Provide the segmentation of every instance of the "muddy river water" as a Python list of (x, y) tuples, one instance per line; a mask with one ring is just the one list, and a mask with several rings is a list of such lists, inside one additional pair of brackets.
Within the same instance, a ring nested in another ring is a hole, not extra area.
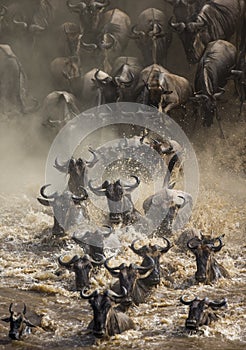
[[(27, 306), (27, 317), (37, 326), (30, 335), (19, 341), (11, 341), (8, 337), (8, 324), (0, 321), (0, 349), (88, 349), (92, 347), (100, 349), (189, 349), (245, 349), (246, 343), (246, 270), (245, 259), (246, 245), (245, 230), (246, 226), (245, 195), (245, 124), (225, 120), (223, 124), (226, 140), (219, 139), (216, 124), (210, 131), (201, 127), (191, 139), (198, 158), (200, 170), (200, 185), (198, 199), (186, 229), (193, 228), (206, 234), (219, 235), (226, 234), (223, 240), (224, 246), (215, 258), (230, 272), (230, 279), (221, 279), (210, 285), (196, 284), (194, 277), (196, 268), (194, 255), (185, 249), (185, 244), (178, 240), (182, 232), (176, 232), (170, 237), (173, 247), (161, 258), (162, 278), (161, 285), (154, 289), (147, 303), (131, 309), (129, 313), (137, 328), (115, 336), (107, 340), (94, 341), (85, 329), (92, 318), (92, 311), (87, 300), (82, 300), (78, 292), (74, 291), (74, 274), (59, 266), (57, 259), (61, 254), (70, 257), (76, 254), (83, 254), (82, 250), (71, 238), (73, 230), (68, 231), (65, 238), (51, 238), (51, 229), (53, 222), (51, 209), (40, 205), (36, 199), (44, 180), (44, 166), (47, 153), (43, 150), (35, 153), (30, 142), (19, 137), (15, 123), (8, 135), (8, 142), (5, 134), (1, 131), (1, 151), (2, 160), (0, 202), (0, 318), (8, 316), (9, 303), (13, 302), (16, 309), (22, 309), (24, 302)], [(228, 298), (228, 307), (217, 311), (219, 320), (210, 326), (203, 326), (201, 334), (187, 335), (184, 326), (189, 307), (179, 303), (179, 297), (184, 294), (189, 298), (196, 296), (214, 299)], [(114, 264), (125, 262), (140, 263), (138, 257), (129, 249), (129, 245), (134, 238), (141, 238), (146, 244), (150, 239), (130, 229), (127, 235), (121, 235), (119, 230), (115, 232), (115, 238), (121, 242), (120, 250), (114, 260)], [(112, 285), (112, 277), (102, 269), (93, 276), (91, 289), (104, 289)], [(152, 242), (162, 243), (159, 238), (152, 238)], [(112, 254), (108, 249), (107, 254)]]

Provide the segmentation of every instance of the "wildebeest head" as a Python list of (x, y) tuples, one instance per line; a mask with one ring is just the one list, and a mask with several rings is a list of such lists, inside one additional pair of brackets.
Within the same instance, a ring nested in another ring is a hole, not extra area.
[(215, 115), (216, 115), (218, 119), (217, 110), (217, 100), (221, 95), (225, 93), (225, 89), (219, 88), (219, 92), (214, 93), (213, 95), (209, 94), (197, 93), (194, 95), (196, 96), (189, 99), (197, 103), (198, 103), (201, 117), (203, 121), (203, 125), (209, 127), (213, 124), (213, 119)]
[[(93, 193), (99, 196), (106, 196), (108, 204), (110, 214), (110, 221), (113, 223), (118, 223), (122, 222), (126, 223), (125, 220), (125, 216), (129, 214), (130, 216), (133, 212), (134, 206), (131, 200), (130, 193), (132, 191), (139, 186), (140, 182), (139, 177), (132, 175), (132, 177), (136, 180), (135, 184), (124, 183), (120, 180), (111, 183), (107, 180), (100, 186), (94, 189), (91, 184), (91, 179), (88, 183), (89, 187)], [(131, 218), (128, 219), (131, 220)]]
[(52, 229), (53, 234), (58, 235), (63, 235), (67, 229), (73, 225), (79, 220), (83, 213), (81, 212), (82, 208), (75, 205), (79, 205), (81, 201), (87, 200), (88, 195), (85, 189), (83, 187), (83, 194), (80, 196), (73, 195), (70, 191), (65, 191), (60, 194), (56, 192), (50, 195), (45, 194), (45, 190), (50, 184), (41, 186), (40, 193), (43, 198), (37, 198), (39, 202), (43, 205), (52, 207), (54, 216), (54, 225)]
[(95, 165), (98, 160), (97, 156), (95, 152), (95, 151), (90, 148), (89, 147), (89, 152), (91, 152), (94, 158), (90, 161), (86, 161), (81, 158), (76, 159), (72, 157), (71, 159), (66, 162), (62, 164), (59, 164), (58, 160), (56, 158), (54, 166), (60, 172), (69, 174), (69, 178), (68, 185), (70, 191), (74, 194), (78, 196), (83, 194), (84, 189), (82, 188), (87, 186), (87, 168), (91, 168)]
[(116, 101), (118, 97), (117, 85), (115, 81), (111, 76), (104, 72), (100, 70), (95, 71), (94, 79), (93, 80), (99, 92), (99, 99), (98, 103), (99, 105), (107, 103), (112, 103)]
[(88, 254), (92, 259), (96, 261), (101, 260), (100, 256), (104, 255), (104, 239), (109, 237), (112, 232), (112, 228), (109, 226), (103, 226), (109, 229), (105, 233), (101, 230), (97, 230), (93, 232), (88, 231), (81, 235), (74, 233), (72, 237), (73, 240), (81, 246), (84, 250), (85, 254)]
[(145, 281), (148, 276), (152, 273), (155, 267), (155, 261), (149, 256), (149, 262), (148, 266), (139, 266), (135, 264), (131, 263), (129, 266), (124, 263), (120, 265), (115, 267), (110, 267), (108, 263), (113, 256), (105, 259), (104, 265), (111, 275), (119, 279), (120, 288), (125, 288), (127, 292), (126, 296), (124, 298), (120, 303), (125, 307), (129, 307), (133, 302), (137, 305), (144, 300), (145, 295), (137, 295), (141, 293), (138, 287), (138, 281)]
[(172, 29), (178, 33), (183, 44), (187, 59), (189, 63), (194, 64), (198, 62), (202, 56), (206, 46), (207, 42), (209, 42), (207, 27), (203, 20), (201, 18), (194, 22), (184, 23), (186, 22), (174, 22), (172, 18), (168, 21)]
[(70, 0), (67, 0), (67, 5), (71, 10), (72, 11), (79, 14), (80, 18), (81, 25), (84, 29), (88, 31), (93, 30), (93, 31), (97, 29), (99, 24), (100, 16), (101, 12), (108, 6), (109, 6), (110, 2), (109, 0), (99, 1), (90, 0), (88, 1), (80, 1), (80, 2), (76, 4), (72, 4)]
[(156, 244), (152, 245), (151, 244), (142, 246), (142, 247), (137, 249), (135, 246), (135, 242), (139, 239), (136, 239), (132, 242), (130, 247), (133, 251), (135, 253), (143, 258), (141, 265), (142, 266), (147, 267), (145, 266), (150, 266), (151, 261), (150, 256), (153, 260), (155, 264), (154, 268), (150, 275), (146, 278), (145, 282), (149, 285), (153, 286), (154, 285), (158, 285), (160, 282), (160, 258), (164, 253), (168, 252), (171, 247), (171, 243), (170, 242), (167, 238), (163, 237), (163, 239), (166, 243), (166, 246), (163, 247)]
[(146, 88), (148, 93), (147, 94), (147, 99), (144, 103), (158, 107), (162, 99), (162, 96), (171, 94), (174, 91), (166, 90), (164, 87), (164, 83), (165, 77), (164, 79), (165, 74), (160, 72), (154, 72), (148, 80), (148, 82), (144, 82)]
[(81, 290), (85, 287), (89, 288), (90, 282), (90, 273), (94, 266), (100, 266), (104, 263), (105, 259), (103, 257), (100, 261), (98, 260), (94, 260), (88, 255), (86, 254), (82, 257), (77, 256), (79, 255), (75, 255), (70, 261), (64, 262), (61, 257), (58, 257), (58, 261), (60, 265), (65, 267), (69, 269), (69, 270), (73, 270), (75, 274), (75, 278), (76, 290)]
[(199, 282), (209, 283), (221, 277), (228, 277), (228, 273), (226, 271), (222, 266), (218, 264), (214, 257), (214, 253), (220, 251), (223, 246), (222, 239), (223, 235), (215, 238), (211, 238), (211, 236), (202, 236), (201, 239), (195, 237), (191, 239), (187, 242), (187, 246), (192, 252), (195, 255), (196, 259), (197, 270), (195, 274), (195, 279)]
[[(117, 294), (111, 290), (107, 290), (100, 294), (98, 290), (86, 295), (84, 290), (80, 291), (81, 298), (85, 299), (89, 299), (89, 302), (93, 310), (93, 316), (92, 329), (94, 336), (98, 338), (102, 338), (105, 336), (110, 336), (115, 334), (120, 333), (129, 328), (133, 328), (133, 322), (128, 318), (126, 318), (121, 314), (124, 319), (117, 318), (117, 313), (112, 306), (112, 302), (119, 303), (125, 297), (126, 293), (125, 287), (122, 290), (122, 294)], [(125, 323), (122, 321), (128, 321)]]
[(24, 335), (30, 333), (30, 328), (28, 327), (36, 327), (32, 323), (25, 318), (26, 310), (26, 306), (24, 303), (24, 307), (22, 312), (14, 312), (12, 309), (13, 303), (11, 303), (9, 307), (10, 317), (4, 318), (3, 317), (2, 321), (11, 323), (10, 324), (9, 337), (14, 340), (20, 340), (23, 334)]
[(189, 312), (187, 320), (186, 318), (185, 326), (187, 330), (192, 331), (197, 331), (200, 326), (205, 325), (209, 325), (212, 321), (217, 320), (217, 318), (216, 314), (207, 310), (210, 308), (213, 310), (217, 310), (217, 309), (226, 305), (228, 300), (224, 299), (220, 300), (222, 301), (212, 301), (208, 298), (200, 299), (196, 297), (196, 298), (190, 301), (184, 300), (184, 299), (183, 295), (180, 299), (181, 303), (182, 303), (189, 306)]

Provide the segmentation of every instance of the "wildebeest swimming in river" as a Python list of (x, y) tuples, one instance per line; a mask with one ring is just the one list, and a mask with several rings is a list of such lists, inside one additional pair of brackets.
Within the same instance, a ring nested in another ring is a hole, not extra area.
[(180, 302), (184, 304), (189, 306), (189, 313), (187, 318), (185, 322), (185, 326), (187, 330), (193, 332), (198, 330), (200, 326), (206, 325), (210, 325), (212, 321), (217, 321), (218, 317), (215, 312), (212, 311), (227, 305), (227, 301), (228, 300), (224, 299), (220, 301), (213, 301), (208, 298), (200, 299), (196, 297), (196, 298), (190, 301), (186, 300), (184, 300), (184, 296), (180, 297)]
[(83, 219), (85, 218), (85, 213), (84, 208), (80, 207), (80, 203), (88, 198), (88, 195), (85, 189), (83, 189), (83, 193), (81, 196), (77, 196), (73, 195), (70, 191), (65, 191), (59, 194), (57, 191), (54, 193), (49, 195), (45, 193), (45, 190), (50, 184), (41, 187), (40, 192), (42, 198), (37, 198), (38, 201), (43, 205), (47, 206), (51, 206), (53, 210), (54, 220), (54, 224), (52, 229), (52, 233), (56, 235), (64, 235), (66, 230), (72, 226), (79, 223)]
[(120, 280), (113, 285), (112, 289), (118, 292), (125, 288), (127, 292), (125, 296), (122, 300), (120, 306), (120, 310), (126, 311), (132, 304), (138, 305), (145, 302), (147, 297), (150, 293), (155, 281), (155, 275), (152, 275), (151, 280), (149, 277), (153, 271), (155, 267), (155, 261), (150, 255), (148, 258), (148, 266), (139, 266), (135, 264), (126, 265), (125, 263), (115, 267), (110, 267), (108, 263), (112, 257), (107, 258), (103, 264), (113, 277)]
[(91, 306), (93, 310), (93, 319), (90, 323), (88, 327), (93, 333), (96, 338), (102, 338), (108, 336), (112, 336), (123, 332), (127, 330), (135, 328), (134, 323), (129, 316), (122, 312), (117, 311), (112, 305), (112, 302), (119, 303), (125, 296), (127, 292), (124, 287), (122, 294), (117, 294), (111, 290), (107, 290), (102, 293), (97, 290), (87, 295), (83, 289), (80, 293), (82, 299), (88, 299)]
[[(227, 271), (222, 265), (218, 263), (214, 257), (214, 253), (220, 251), (223, 245), (222, 240), (223, 235), (212, 239), (210, 236), (200, 235), (203, 237), (200, 239), (195, 237), (191, 239), (187, 242), (187, 246), (192, 252), (196, 256), (196, 260), (197, 270), (195, 274), (195, 278), (198, 282), (202, 282), (208, 284), (215, 281), (221, 277), (229, 277), (229, 273)], [(215, 244), (218, 242), (220, 244)]]
[(131, 243), (130, 247), (133, 251), (135, 253), (143, 258), (143, 260), (141, 264), (141, 266), (145, 267), (150, 265), (152, 259), (153, 259), (155, 263), (153, 271), (151, 272), (149, 276), (144, 279), (145, 283), (150, 285), (151, 286), (155, 286), (159, 284), (160, 284), (160, 280), (161, 276), (160, 271), (160, 259), (162, 255), (168, 252), (171, 247), (172, 247), (170, 242), (167, 238), (163, 237), (164, 241), (166, 242), (166, 246), (161, 246), (156, 244), (152, 245), (152, 244), (142, 246), (141, 248), (137, 248), (136, 249), (135, 244), (138, 239), (136, 239)]
[(26, 312), (26, 306), (24, 303), (24, 307), (22, 312), (14, 312), (12, 309), (13, 303), (11, 303), (9, 307), (10, 317), (2, 318), (1, 320), (5, 322), (9, 322), (10, 324), (9, 337), (13, 340), (20, 340), (22, 336), (31, 333), (31, 328), (36, 326), (31, 323), (31, 322), (27, 320), (25, 316)]
[(58, 257), (58, 261), (61, 266), (65, 267), (70, 270), (72, 270), (75, 274), (75, 280), (76, 290), (81, 290), (85, 287), (89, 288), (90, 282), (90, 277), (92, 270), (94, 266), (100, 266), (104, 263), (105, 259), (106, 258), (103, 258), (99, 261), (94, 260), (88, 255), (86, 254), (82, 257), (81, 257), (77, 255), (73, 256), (73, 258), (68, 261), (67, 262), (63, 261), (61, 257)]

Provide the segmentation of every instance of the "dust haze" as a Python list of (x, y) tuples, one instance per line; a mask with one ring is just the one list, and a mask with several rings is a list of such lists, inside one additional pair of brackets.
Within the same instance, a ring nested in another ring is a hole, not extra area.
[[(198, 121), (196, 130), (192, 134), (193, 120), (184, 121), (176, 119), (187, 134), (194, 146), (199, 160), (202, 184), (228, 195), (243, 199), (245, 195), (245, 165), (246, 159), (245, 122), (237, 118), (239, 107), (238, 101), (231, 84), (225, 98), (225, 103), (220, 105), (220, 113), (226, 136), (225, 141), (219, 137), (219, 131), (216, 120), (210, 130), (201, 126), (201, 121)], [(52, 133), (43, 127), (39, 110), (35, 113), (26, 115), (3, 115), (0, 120), (0, 154), (1, 160), (0, 191), (5, 194), (23, 193), (35, 196), (45, 180), (45, 163), (52, 140)], [(37, 99), (41, 105), (44, 97), (54, 89), (49, 69), (49, 63), (54, 57), (52, 36), (44, 34), (36, 38), (36, 44), (41, 47), (43, 51), (31, 52), (31, 43), (21, 40), (19, 44), (17, 39), (13, 40), (13, 50), (20, 59), (28, 78), (28, 89), (32, 96)], [(169, 51), (167, 67), (170, 71), (184, 76), (192, 82), (194, 76), (195, 66), (188, 66), (181, 43), (177, 35), (173, 34), (173, 41)], [(117, 7), (125, 11), (131, 16), (132, 24), (136, 23), (137, 16), (143, 10), (151, 6), (164, 10), (171, 16), (172, 8), (165, 1), (157, 0), (150, 1), (134, 0), (134, 7), (132, 0), (111, 0), (111, 8)], [(52, 4), (56, 10), (55, 25), (58, 26), (65, 21), (79, 22), (77, 16), (66, 9), (66, 1), (52, 0)], [(140, 53), (131, 40), (125, 55), (134, 55), (139, 57)], [(83, 65), (83, 71), (86, 72), (87, 67)], [(11, 2), (6, 0), (3, 4), (8, 4)]]

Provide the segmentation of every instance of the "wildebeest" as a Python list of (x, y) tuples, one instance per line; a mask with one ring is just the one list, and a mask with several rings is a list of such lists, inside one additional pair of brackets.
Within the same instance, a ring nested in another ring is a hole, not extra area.
[[(181, 228), (188, 220), (190, 216), (192, 207), (192, 196), (186, 192), (169, 188), (165, 185), (162, 190), (159, 191), (145, 199), (143, 203), (143, 207), (145, 214), (153, 223), (157, 227), (154, 232), (156, 235), (161, 236), (168, 235), (172, 234), (174, 228)], [(169, 178), (169, 174), (167, 174), (164, 180), (164, 184), (166, 178)], [(176, 218), (175, 226), (173, 225)]]
[(166, 14), (162, 11), (158, 9), (154, 8), (146, 8), (139, 16), (136, 25), (132, 27), (132, 33), (131, 37), (135, 39), (137, 45), (141, 52), (143, 56), (144, 61), (144, 65), (149, 65), (154, 63), (163, 65), (162, 64), (166, 65), (167, 61), (167, 57), (168, 49), (171, 43), (172, 38), (172, 34), (168, 26), (168, 20)]
[(1, 78), (0, 85), (0, 95), (1, 109), (2, 113), (10, 112), (14, 110), (20, 113), (27, 113), (35, 111), (37, 109), (38, 105), (37, 101), (32, 100), (31, 104), (28, 97), (27, 80), (26, 75), (18, 58), (12, 50), (12, 48), (8, 45), (0, 45), (0, 74)]
[(203, 283), (208, 284), (215, 281), (219, 278), (224, 277), (228, 278), (229, 274), (225, 268), (215, 260), (214, 253), (219, 252), (223, 246), (222, 239), (223, 235), (215, 238), (211, 238), (210, 236), (201, 235), (202, 239), (196, 238), (192, 238), (187, 242), (187, 246), (196, 257), (196, 264), (197, 270), (195, 274), (195, 279), (199, 282)]
[[(102, 68), (106, 73), (110, 73), (114, 60), (122, 54), (128, 45), (129, 37), (128, 37), (130, 29), (131, 23), (130, 17), (124, 12), (118, 9), (114, 9), (106, 12), (100, 22), (100, 29), (95, 41), (91, 42), (89, 47), (90, 51), (92, 47), (91, 45), (95, 45), (95, 50), (98, 50), (92, 53), (97, 56), (97, 63), (98, 67)], [(81, 46), (87, 49), (88, 44), (81, 40)]]
[(75, 274), (75, 282), (76, 290), (81, 290), (85, 287), (89, 288), (90, 284), (90, 275), (94, 266), (100, 266), (104, 263), (105, 259), (103, 258), (100, 260), (94, 260), (88, 255), (86, 254), (82, 257), (81, 257), (77, 255), (73, 256), (73, 258), (68, 261), (64, 262), (61, 257), (58, 257), (58, 261), (61, 266), (65, 267), (70, 270), (72, 270)]
[[(200, 107), (198, 112), (203, 120), (203, 124), (209, 127), (213, 122), (213, 117), (215, 114), (217, 119), (219, 122), (219, 117), (217, 111), (216, 99), (224, 93), (223, 87), (226, 85), (227, 81), (231, 74), (231, 70), (235, 67), (236, 61), (236, 49), (234, 45), (224, 40), (218, 40), (209, 43), (197, 67), (194, 84), (195, 92), (195, 98), (191, 99), (198, 102)], [(222, 135), (223, 133), (220, 124), (219, 124)]]
[(58, 57), (53, 60), (50, 64), (50, 70), (53, 82), (54, 89), (68, 91), (72, 93), (77, 97), (80, 91), (81, 83), (81, 68), (80, 57), (76, 54), (72, 56), (62, 57)]
[[(139, 266), (135, 264), (131, 263), (129, 266), (123, 263), (118, 266), (114, 267), (110, 267), (108, 263), (112, 256), (105, 260), (104, 265), (113, 277), (120, 279), (112, 287), (113, 290), (119, 291), (125, 288), (127, 292), (125, 296), (122, 300), (120, 306), (120, 310), (126, 311), (132, 304), (137, 305), (141, 303), (145, 303), (147, 296), (151, 293), (151, 289), (156, 283), (156, 275), (151, 273), (155, 270), (155, 263), (154, 259), (150, 256), (147, 257), (148, 265), (146, 266)], [(152, 274), (151, 279), (149, 276)]]
[(117, 100), (121, 102), (136, 102), (136, 93), (135, 89), (138, 82), (140, 71), (142, 70), (142, 66), (139, 62), (139, 60), (135, 57), (121, 56), (116, 59), (112, 66), (111, 76), (113, 77), (117, 85), (118, 92), (118, 96)]
[(245, 0), (215, 0), (209, 2), (203, 6), (199, 13), (191, 21), (185, 22), (176, 22), (170, 21), (170, 25), (178, 32), (183, 43), (187, 58), (190, 63), (197, 63), (200, 59), (209, 42), (211, 42), (220, 39), (229, 41), (233, 34), (236, 33), (239, 37), (241, 30), (241, 28), (245, 14)]
[(51, 184), (41, 186), (40, 193), (43, 198), (37, 198), (38, 201), (43, 205), (47, 206), (51, 206), (53, 210), (54, 220), (54, 224), (51, 232), (55, 235), (60, 235), (60, 236), (64, 235), (66, 230), (72, 226), (80, 222), (84, 219), (84, 211), (83, 207), (81, 207), (80, 203), (88, 198), (88, 195), (85, 189), (83, 189), (83, 195), (79, 196), (74, 195), (69, 191), (65, 191), (60, 194), (56, 191), (55, 193), (49, 195), (45, 193), (45, 189)]
[(227, 305), (227, 299), (223, 299), (220, 301), (213, 301), (206, 297), (203, 300), (197, 297), (194, 299), (189, 301), (184, 299), (184, 296), (181, 296), (180, 301), (183, 304), (189, 306), (189, 312), (188, 317), (185, 322), (185, 326), (188, 331), (198, 331), (199, 327), (205, 325), (210, 325), (214, 321), (218, 320), (218, 316), (216, 314), (213, 310), (216, 310), (222, 307)]
[(170, 242), (167, 238), (163, 237), (164, 241), (166, 242), (166, 246), (161, 246), (156, 244), (152, 245), (151, 244), (142, 246), (141, 248), (137, 248), (136, 249), (135, 244), (138, 239), (136, 239), (131, 243), (130, 247), (133, 251), (135, 253), (143, 258), (142, 264), (140, 265), (145, 267), (150, 265), (151, 261), (151, 259), (153, 259), (155, 263), (153, 271), (152, 271), (148, 277), (144, 280), (146, 285), (154, 286), (160, 284), (161, 273), (160, 272), (160, 259), (162, 255), (163, 254), (168, 252), (171, 247), (171, 243)]
[(83, 194), (84, 190), (84, 187), (87, 187), (88, 181), (88, 168), (92, 168), (96, 163), (98, 160), (96, 153), (93, 149), (89, 148), (89, 152), (93, 154), (93, 159), (90, 161), (85, 160), (81, 158), (76, 159), (74, 158), (73, 157), (66, 162), (62, 164), (60, 164), (56, 158), (54, 166), (59, 172), (65, 173), (69, 175), (68, 186), (69, 191), (70, 191), (75, 195), (79, 196)]
[(110, 223), (118, 224), (121, 223), (125, 225), (135, 222), (140, 214), (139, 214), (134, 205), (132, 201), (130, 193), (139, 186), (140, 182), (139, 178), (134, 175), (131, 176), (136, 180), (135, 183), (136, 184), (124, 183), (120, 180), (115, 181), (111, 183), (107, 180), (100, 186), (96, 188), (92, 187), (90, 179), (88, 185), (91, 191), (98, 196), (106, 196), (109, 210), (109, 219)]
[(109, 0), (99, 1), (90, 0), (86, 1), (82, 1), (75, 3), (73, 3), (69, 0), (67, 0), (67, 5), (70, 10), (75, 13), (79, 14), (80, 30), (80, 31), (90, 35), (91, 37), (96, 34), (100, 25), (100, 23), (104, 14), (105, 13), (103, 13), (107, 6), (109, 6), (110, 2)]
[(99, 229), (95, 230), (94, 232), (90, 231), (86, 231), (85, 233), (81, 234), (75, 232), (72, 237), (72, 239), (82, 247), (85, 253), (89, 255), (92, 259), (96, 261), (100, 261), (101, 260), (100, 256), (104, 256), (104, 240), (110, 236), (113, 230), (110, 226), (103, 226), (108, 229), (106, 232)]
[(42, 120), (42, 125), (47, 128), (51, 131), (53, 135), (58, 133), (58, 132), (65, 124), (76, 116), (80, 113), (80, 108), (79, 103), (74, 95), (65, 91), (53, 91), (46, 96), (42, 104), (40, 112)]
[(142, 69), (144, 70), (140, 73), (139, 82), (136, 88), (138, 98), (137, 99), (138, 102), (143, 104), (152, 105), (156, 107), (161, 111), (168, 114), (172, 110), (175, 108), (184, 106), (192, 94), (192, 88), (189, 82), (186, 78), (173, 74), (161, 66), (155, 64)]
[(26, 306), (24, 303), (24, 307), (22, 312), (15, 312), (12, 310), (13, 304), (12, 302), (9, 307), (10, 317), (2, 318), (1, 320), (5, 322), (9, 322), (10, 324), (9, 337), (13, 340), (20, 340), (22, 336), (26, 335), (31, 333), (31, 328), (36, 327), (25, 317), (26, 311)]
[(96, 338), (101, 338), (118, 334), (130, 329), (134, 329), (135, 327), (134, 323), (129, 316), (124, 313), (117, 310), (112, 306), (112, 302), (117, 303), (121, 302), (122, 298), (124, 298), (127, 293), (124, 287), (121, 294), (117, 294), (111, 290), (107, 290), (101, 293), (97, 290), (89, 294), (85, 294), (84, 289), (80, 293), (82, 299), (88, 299), (93, 311), (93, 319), (87, 327), (92, 330), (93, 334)]
[(142, 136), (141, 141), (142, 142), (144, 142), (147, 137), (147, 142), (150, 146), (152, 148), (156, 151), (157, 151), (160, 156), (164, 160), (167, 167), (167, 171), (169, 172), (169, 178), (164, 180), (168, 183), (171, 177), (173, 169), (177, 167), (180, 169), (180, 166), (181, 168), (184, 157), (184, 151), (183, 147), (176, 141), (171, 139), (158, 138), (160, 139), (149, 137), (149, 131)]

